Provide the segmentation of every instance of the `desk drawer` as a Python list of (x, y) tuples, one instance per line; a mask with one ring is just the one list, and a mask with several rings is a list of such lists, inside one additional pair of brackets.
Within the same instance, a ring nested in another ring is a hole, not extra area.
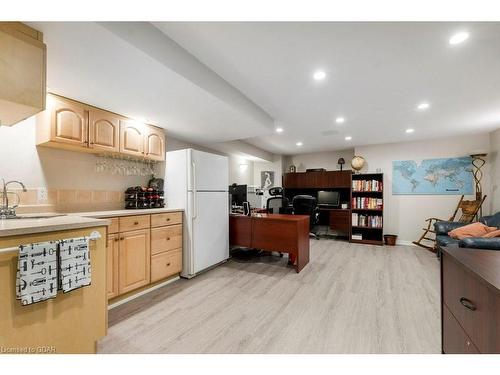
[(450, 312), (447, 307), (443, 306), (443, 349), (446, 354), (475, 354), (480, 353), (455, 318)]
[(443, 252), (442, 263), (443, 302), (456, 319), (461, 326), (477, 347), (481, 353), (491, 353), (500, 352), (500, 325), (496, 322), (500, 313), (500, 298), (481, 281), (478, 277), (455, 260), (449, 255)]
[(182, 248), (183, 233), (182, 232), (182, 224), (178, 224), (170, 226), (154, 228), (151, 229), (151, 251), (152, 255), (175, 249)]
[(182, 251), (183, 250), (179, 249), (154, 255), (151, 258), (151, 283), (173, 275), (181, 272), (182, 268)]
[(169, 213), (151, 214), (151, 226), (153, 227), (157, 227), (171, 225), (181, 224), (182, 222), (182, 212), (173, 212)]
[(348, 234), (350, 230), (350, 223), (351, 215), (349, 210), (330, 210), (329, 222), (330, 228), (333, 230), (339, 231)]
[(124, 232), (141, 229), (146, 229), (150, 227), (150, 215), (139, 215), (135, 216), (127, 216), (119, 218), (119, 228), (120, 232)]

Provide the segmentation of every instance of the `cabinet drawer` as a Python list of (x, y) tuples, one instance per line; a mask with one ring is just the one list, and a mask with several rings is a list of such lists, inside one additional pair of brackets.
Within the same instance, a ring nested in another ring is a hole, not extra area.
[(151, 214), (151, 226), (153, 227), (157, 227), (169, 225), (181, 224), (182, 222), (182, 212), (173, 212), (169, 213)]
[(134, 230), (142, 229), (146, 229), (150, 227), (150, 215), (139, 215), (137, 216), (128, 216), (119, 218), (119, 228), (120, 232), (124, 232)]
[(108, 234), (112, 234), (120, 232), (119, 231), (119, 218), (106, 218), (111, 221), (111, 223), (108, 227)]
[(151, 281), (153, 282), (181, 272), (182, 266), (182, 251), (179, 249), (158, 254), (151, 256)]
[(443, 302), (456, 319), (460, 325), (471, 339), (481, 353), (494, 353), (500, 351), (500, 339), (496, 321), (500, 312), (500, 298), (493, 292), (475, 275), (451, 257), (449, 254), (443, 253), (442, 262), (442, 274)]
[(182, 228), (182, 224), (178, 224), (170, 226), (154, 228), (151, 229), (151, 253), (156, 254), (175, 249), (182, 248), (182, 241), (183, 237)]
[(443, 351), (447, 354), (474, 354), (480, 353), (455, 318), (450, 312), (447, 307), (443, 306)]

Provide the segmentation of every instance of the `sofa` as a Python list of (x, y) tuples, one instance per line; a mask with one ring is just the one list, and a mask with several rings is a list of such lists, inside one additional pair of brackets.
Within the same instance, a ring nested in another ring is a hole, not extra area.
[[(500, 237), (491, 238), (471, 237), (460, 240), (454, 239), (448, 236), (448, 232), (454, 229), (467, 225), (466, 223), (453, 222), (447, 221), (439, 221), (434, 224), (434, 228), (436, 235), (436, 244), (439, 246), (447, 246), (452, 245), (461, 247), (483, 249), (500, 250)], [(500, 227), (500, 211), (493, 215), (481, 217), (479, 221), (488, 226), (495, 227)]]

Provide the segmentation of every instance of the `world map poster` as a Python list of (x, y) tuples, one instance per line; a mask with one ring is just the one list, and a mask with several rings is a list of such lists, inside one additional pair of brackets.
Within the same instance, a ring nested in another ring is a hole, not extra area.
[(474, 194), (474, 188), (471, 157), (460, 157), (458, 158), (446, 158), (418, 160), (393, 161), (393, 174), (392, 193), (396, 195), (463, 195), (467, 195)]

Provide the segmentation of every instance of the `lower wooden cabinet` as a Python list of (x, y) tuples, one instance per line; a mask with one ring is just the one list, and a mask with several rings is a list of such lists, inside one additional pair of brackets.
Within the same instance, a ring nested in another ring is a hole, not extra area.
[(107, 295), (108, 299), (115, 297), (119, 294), (118, 285), (118, 274), (119, 240), (119, 234), (112, 234), (107, 236)]
[(182, 249), (178, 249), (154, 255), (151, 258), (151, 282), (157, 281), (175, 274), (181, 272), (182, 268)]
[(120, 234), (119, 257), (119, 293), (122, 294), (146, 285), (150, 283), (150, 229), (143, 229), (135, 231), (123, 233)]
[(154, 214), (127, 216), (110, 218), (112, 224), (108, 226), (107, 247), (107, 299), (112, 299), (141, 288), (146, 287), (150, 284), (180, 273), (182, 269), (182, 251), (183, 237), (182, 212), (170, 212)]

